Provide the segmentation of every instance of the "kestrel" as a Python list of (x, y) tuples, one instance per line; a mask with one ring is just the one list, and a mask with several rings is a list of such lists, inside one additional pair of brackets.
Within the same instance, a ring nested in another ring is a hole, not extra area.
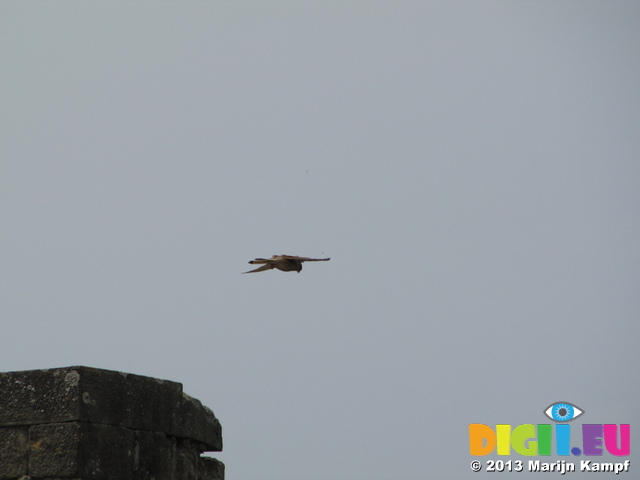
[(302, 263), (310, 261), (329, 261), (331, 258), (317, 259), (304, 257), (285, 255), (273, 255), (270, 259), (258, 258), (247, 263), (252, 264), (265, 264), (256, 269), (241, 273), (250, 273), (264, 271), (276, 268), (276, 269), (287, 272), (290, 271), (296, 271), (299, 273), (302, 269)]

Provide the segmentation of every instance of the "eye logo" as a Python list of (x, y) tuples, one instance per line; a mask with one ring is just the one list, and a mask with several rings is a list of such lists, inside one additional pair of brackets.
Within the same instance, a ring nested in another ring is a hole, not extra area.
[(550, 405), (544, 412), (549, 418), (557, 422), (567, 422), (571, 421), (575, 419), (584, 413), (584, 412), (576, 406), (570, 403), (566, 402), (559, 402)]

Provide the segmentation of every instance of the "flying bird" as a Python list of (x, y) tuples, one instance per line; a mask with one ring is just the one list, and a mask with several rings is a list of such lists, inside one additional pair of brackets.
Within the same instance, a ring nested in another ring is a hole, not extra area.
[(302, 263), (312, 261), (329, 261), (331, 258), (317, 259), (304, 257), (285, 255), (274, 255), (269, 259), (257, 258), (248, 262), (250, 264), (264, 264), (260, 267), (243, 273), (248, 273), (259, 272), (274, 269), (274, 268), (285, 272), (294, 271), (300, 272), (302, 269)]

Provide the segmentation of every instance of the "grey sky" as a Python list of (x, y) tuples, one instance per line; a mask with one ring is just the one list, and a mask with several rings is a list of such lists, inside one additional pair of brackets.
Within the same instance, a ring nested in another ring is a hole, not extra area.
[[(0, 219), (1, 223), (0, 372), (81, 364), (182, 381), (185, 391), (212, 408), (222, 423), (226, 450), (215, 456), (226, 463), (229, 479), (318, 480), (486, 478), (469, 470), (468, 423), (551, 423), (541, 412), (553, 401), (570, 401), (585, 411), (584, 423), (631, 423), (633, 444), (638, 415), (640, 240), (640, 1), (546, 1), (354, 2), (0, 2)], [(283, 254), (333, 258), (329, 263), (306, 264), (300, 274), (274, 271), (241, 276), (251, 258)]]

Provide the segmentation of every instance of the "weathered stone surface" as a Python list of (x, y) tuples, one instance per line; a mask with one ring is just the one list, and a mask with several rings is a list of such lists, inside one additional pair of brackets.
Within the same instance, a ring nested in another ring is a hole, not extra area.
[(105, 480), (112, 479), (127, 480), (133, 477), (133, 461), (135, 445), (135, 435), (133, 431), (124, 428), (79, 422), (63, 423), (32, 426), (29, 430), (29, 473), (33, 478), (52, 477), (75, 477), (96, 480)]
[(0, 373), (0, 426), (21, 425), (68, 421), (79, 419), (79, 406), (77, 400), (77, 393), (79, 389), (79, 373), (70, 369), (57, 369), (53, 370), (40, 370), (17, 372)]
[(193, 439), (205, 444), (207, 448), (202, 451), (222, 451), (222, 443), (221, 426), (211, 410), (205, 406), (198, 400), (183, 393), (183, 400), (179, 418), (177, 422), (176, 437)]
[(214, 458), (208, 457), (201, 457), (203, 469), (201, 480), (224, 480), (225, 472), (225, 467), (223, 463), (218, 460)]
[(203, 457), (198, 454), (198, 446), (193, 444), (193, 442), (188, 440), (178, 440), (176, 448), (176, 472), (173, 480), (224, 480), (224, 465), (216, 459), (207, 457)]
[(0, 427), (0, 479), (6, 479), (17, 478), (27, 474), (28, 470), (28, 458), (27, 454), (28, 438), (28, 429), (25, 427)]
[(122, 426), (139, 430), (158, 431), (174, 434), (178, 431), (178, 423), (183, 401), (181, 384), (142, 376), (103, 370), (89, 369), (83, 367), (76, 369), (81, 373), (82, 400), (83, 406), (81, 410), (86, 421)]
[(137, 431), (135, 442), (133, 469), (135, 480), (172, 480), (175, 475), (175, 469), (176, 443), (175, 439), (160, 433), (155, 432)]
[(57, 369), (0, 373), (0, 480), (224, 480), (224, 466), (220, 461), (199, 455), (205, 451), (220, 451), (222, 447), (221, 426), (211, 410), (182, 392), (182, 384), (142, 376), (84, 367), (69, 367)]
[(174, 436), (194, 439), (204, 444), (207, 451), (222, 451), (221, 427), (213, 412), (194, 399), (182, 393), (182, 384), (138, 375), (79, 366), (46, 370), (0, 373), (0, 426), (22, 425), (79, 421), (124, 427), (137, 430), (158, 431)]

